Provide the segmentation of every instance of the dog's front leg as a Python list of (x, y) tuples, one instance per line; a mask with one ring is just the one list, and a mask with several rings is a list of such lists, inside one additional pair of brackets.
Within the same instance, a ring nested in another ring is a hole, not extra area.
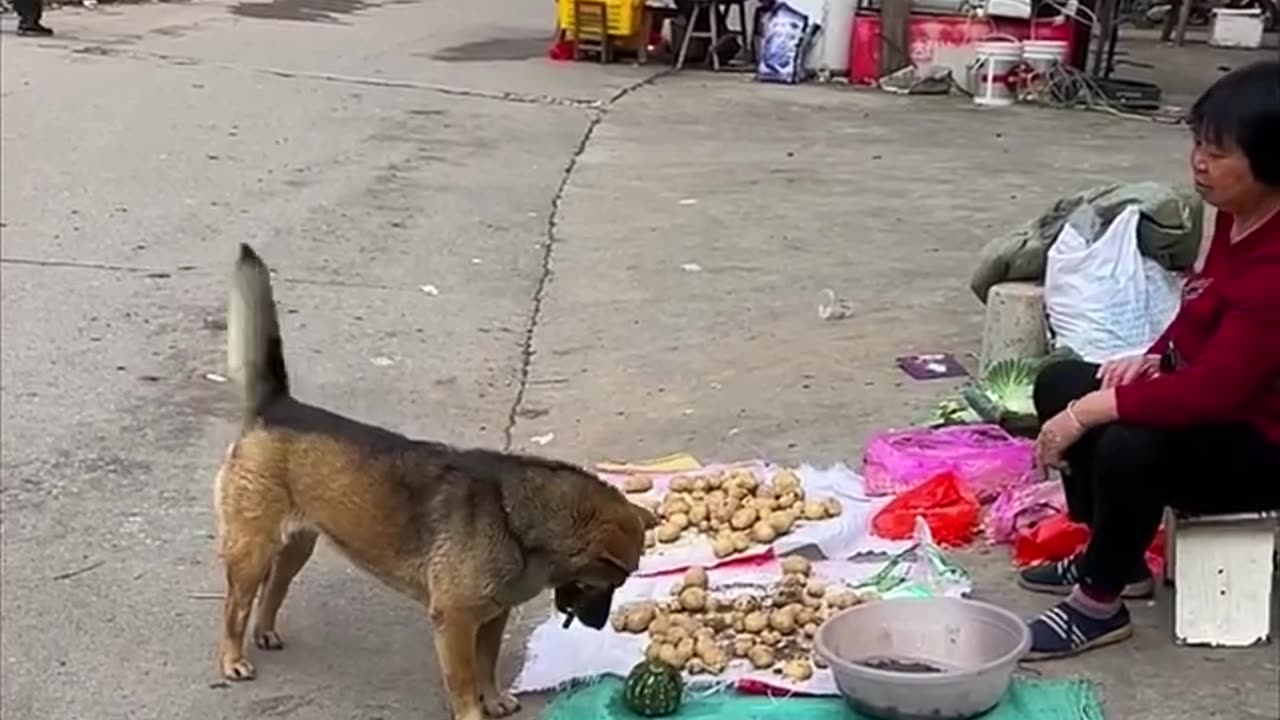
[(502, 640), (510, 611), (504, 611), (496, 617), (483, 624), (479, 630), (477, 646), (477, 665), (479, 674), (480, 694), (485, 713), (492, 718), (500, 718), (512, 714), (520, 709), (520, 703), (515, 697), (501, 688), (497, 683), (497, 667)]
[(430, 613), (435, 629), (435, 644), (454, 720), (483, 720), (477, 677), (477, 644), (482, 616), (475, 607), (457, 607), (432, 605)]

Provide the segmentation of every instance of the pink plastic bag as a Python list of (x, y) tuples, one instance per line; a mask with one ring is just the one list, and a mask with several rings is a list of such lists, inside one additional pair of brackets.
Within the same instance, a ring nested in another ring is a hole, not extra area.
[(872, 439), (864, 456), (863, 472), (868, 493), (872, 495), (895, 495), (910, 489), (941, 473), (954, 472), (983, 502), (993, 500), (1008, 487), (1020, 484), (1031, 469), (1033, 460), (1033, 442), (1011, 436), (997, 425), (962, 425), (932, 429), (913, 429), (881, 433)]
[(1038, 482), (1035, 477), (1038, 473), (1033, 470), (1028, 478), (1023, 479), (1024, 484), (1012, 486), (1002, 492), (990, 509), (986, 523), (986, 529), (989, 541), (999, 543), (1012, 542), (1018, 534), (1043, 520), (1066, 511), (1065, 493), (1061, 482)]

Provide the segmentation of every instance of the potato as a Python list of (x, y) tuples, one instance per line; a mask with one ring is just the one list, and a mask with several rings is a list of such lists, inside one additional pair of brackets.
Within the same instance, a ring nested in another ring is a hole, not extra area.
[(700, 655), (701, 659), (710, 673), (718, 675), (726, 669), (729, 661), (729, 655), (722, 647), (715, 646)]
[(803, 624), (802, 629), (802, 634), (807, 638), (813, 638), (817, 633), (819, 626), (817, 623), (813, 622)]
[(718, 633), (725, 631), (733, 627), (734, 621), (733, 615), (729, 613), (714, 613), (707, 617), (706, 626)]
[(741, 500), (747, 497), (750, 493), (750, 491), (739, 485), (731, 485), (728, 490), (728, 495), (730, 499)]
[(744, 507), (733, 514), (730, 520), (731, 527), (736, 530), (744, 530), (751, 527), (758, 520), (758, 513), (754, 508), (748, 507)]
[(698, 477), (693, 480), (692, 485), (692, 490), (695, 492), (706, 492), (709, 487), (708, 480), (704, 477)]
[(647, 492), (653, 489), (653, 483), (651, 477), (640, 475), (628, 476), (622, 481), (621, 486), (625, 493), (642, 493)]
[(691, 657), (694, 651), (695, 645), (695, 641), (691, 638), (685, 638), (676, 643), (676, 650), (682, 654), (686, 654), (687, 657)]
[(689, 658), (682, 659), (676, 646), (670, 643), (664, 643), (657, 646), (656, 655), (660, 661), (678, 669), (683, 669), (685, 661)]
[(678, 597), (679, 602), (682, 608), (687, 611), (694, 612), (700, 611), (705, 608), (707, 599), (707, 593), (705, 589), (700, 587), (686, 587), (680, 593)]
[(610, 622), (612, 629), (616, 632), (624, 632), (626, 627), (627, 612), (623, 611), (614, 613), (611, 617)]
[(811, 579), (806, 587), (806, 594), (812, 597), (819, 598), (823, 597), (827, 591), (827, 583), (817, 579)]
[(672, 627), (671, 617), (664, 613), (658, 613), (649, 625), (649, 631), (651, 636), (664, 635), (668, 633)]
[(775, 508), (779, 510), (788, 510), (800, 502), (798, 497), (792, 490), (779, 495), (775, 502)]
[(745, 613), (751, 612), (759, 608), (759, 602), (757, 598), (749, 595), (745, 595), (737, 597), (733, 601), (733, 609), (738, 612)]
[(682, 532), (690, 526), (690, 522), (688, 514), (680, 512), (676, 512), (669, 516), (667, 520), (667, 524), (672, 525)]
[(749, 650), (747, 654), (748, 659), (756, 669), (764, 670), (773, 666), (775, 661), (773, 650), (768, 647), (760, 645), (756, 645)]
[(632, 633), (642, 633), (647, 631), (656, 614), (656, 607), (651, 603), (643, 603), (627, 610), (624, 621), (625, 631)]
[(759, 634), (759, 642), (767, 646), (775, 647), (781, 644), (783, 640), (783, 636), (780, 632), (770, 629), (764, 631)]
[(657, 642), (652, 642), (646, 647), (645, 654), (646, 660), (653, 661), (660, 659), (660, 652), (664, 644)]
[(691, 508), (691, 503), (682, 496), (678, 497), (669, 497), (665, 504), (667, 512), (667, 517), (677, 514), (687, 514)]
[(664, 523), (655, 530), (655, 537), (658, 542), (663, 543), (672, 543), (679, 539), (682, 529), (669, 523)]
[(792, 573), (802, 575), (807, 577), (811, 571), (811, 564), (806, 558), (796, 555), (791, 555), (782, 559), (780, 564), (784, 573)]
[(691, 523), (696, 525), (705, 522), (709, 519), (709, 511), (707, 503), (696, 503), (691, 506), (688, 514), (688, 518)]
[(767, 628), (769, 624), (769, 616), (760, 611), (754, 611), (747, 614), (744, 618), (744, 627), (747, 632), (754, 633), (759, 633)]
[(815, 622), (817, 615), (815, 609), (807, 606), (802, 606), (795, 612), (797, 624), (803, 626)]
[(832, 609), (841, 610), (854, 606), (858, 603), (858, 599), (855, 593), (848, 591), (841, 591), (830, 595), (827, 599), (827, 603)]
[(774, 630), (784, 635), (788, 635), (794, 632), (796, 628), (795, 613), (790, 611), (787, 607), (783, 609), (774, 611), (770, 616), (769, 621), (770, 627)]
[(751, 547), (751, 542), (748, 535), (744, 532), (733, 532), (730, 536), (735, 552), (743, 552), (747, 550)]
[(801, 482), (798, 476), (793, 470), (787, 469), (783, 469), (774, 475), (771, 482), (779, 491), (786, 491), (801, 487)]
[(814, 501), (809, 501), (804, 503), (802, 512), (805, 519), (813, 521), (821, 520), (827, 518), (826, 508), (822, 503)]
[(727, 537), (718, 537), (712, 541), (712, 550), (713, 554), (718, 560), (729, 556), (735, 552), (735, 548), (731, 538)]
[(827, 517), (832, 518), (840, 516), (842, 513), (843, 507), (840, 501), (832, 496), (822, 501), (823, 506)]
[(707, 672), (707, 668), (704, 662), (697, 656), (690, 658), (685, 667), (685, 672), (691, 675), (699, 675)]
[(794, 682), (803, 682), (809, 679), (813, 676), (813, 668), (807, 660), (793, 659), (783, 664), (782, 669), (783, 676)]
[(745, 636), (739, 636), (733, 640), (731, 647), (732, 655), (738, 658), (745, 658), (747, 654), (755, 644), (753, 638)]
[(768, 544), (772, 542), (776, 539), (777, 534), (771, 525), (767, 522), (763, 521), (759, 521), (752, 526), (751, 532), (751, 536), (754, 541), (761, 544)]
[(677, 476), (670, 481), (668, 488), (669, 492), (687, 492), (692, 489), (693, 483), (690, 477), (684, 476)]
[(683, 587), (697, 587), (704, 588), (708, 587), (709, 579), (708, 574), (705, 568), (698, 566), (688, 568), (683, 577), (682, 582)]

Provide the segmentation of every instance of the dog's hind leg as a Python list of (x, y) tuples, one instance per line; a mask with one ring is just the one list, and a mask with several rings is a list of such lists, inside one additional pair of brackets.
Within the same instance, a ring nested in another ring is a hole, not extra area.
[(293, 533), (275, 557), (259, 598), (257, 617), (254, 624), (253, 637), (257, 647), (267, 650), (278, 650), (283, 648), (283, 643), (276, 629), (277, 616), (293, 579), (312, 555), (318, 534), (311, 530), (298, 530)]
[(280, 544), (278, 529), (271, 533), (245, 532), (250, 528), (225, 527), (222, 552), (227, 584), (224, 601), (223, 628), (219, 645), (219, 661), (222, 674), (230, 680), (251, 680), (255, 674), (253, 666), (243, 655), (244, 636), (256, 595), (269, 571)]
[(486, 714), (492, 718), (498, 718), (513, 714), (520, 709), (520, 703), (513, 695), (501, 689), (497, 682), (497, 668), (502, 640), (508, 620), (509, 612), (505, 611), (496, 617), (483, 624), (479, 629), (477, 641), (477, 667), (481, 701)]

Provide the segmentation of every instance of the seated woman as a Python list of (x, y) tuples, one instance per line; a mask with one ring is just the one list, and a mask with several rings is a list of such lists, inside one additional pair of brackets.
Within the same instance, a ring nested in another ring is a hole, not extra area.
[(1070, 596), (1032, 621), (1032, 659), (1063, 657), (1128, 638), (1133, 630), (1121, 598), (1150, 596), (1154, 586), (1143, 556), (1157, 532), (1166, 506), (1201, 514), (1280, 510), (1280, 62), (1263, 62), (1236, 70), (1218, 80), (1195, 104), (1189, 116), (1194, 142), (1190, 161), (1196, 187), (1205, 202), (1219, 210), (1202, 268), (1186, 280), (1180, 312), (1147, 354), (1096, 365), (1072, 360), (1047, 366), (1038, 377), (1033, 397), (1042, 425), (1036, 449), (1041, 466), (1061, 468), (1071, 518), (1089, 525), (1092, 537), (1082, 556), (1022, 572), (1018, 582), (1027, 589)]

